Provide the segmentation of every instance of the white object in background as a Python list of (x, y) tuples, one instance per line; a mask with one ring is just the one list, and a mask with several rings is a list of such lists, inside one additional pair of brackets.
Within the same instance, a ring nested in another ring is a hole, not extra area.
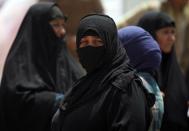
[(5, 60), (9, 50), (15, 38), (21, 23), (26, 13), (30, 6), (37, 2), (39, 0), (6, 0), (1, 8), (0, 13), (0, 82), (4, 65)]

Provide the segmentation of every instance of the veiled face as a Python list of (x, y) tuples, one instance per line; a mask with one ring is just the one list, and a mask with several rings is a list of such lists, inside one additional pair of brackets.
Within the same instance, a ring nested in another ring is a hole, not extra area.
[(103, 46), (104, 45), (102, 39), (100, 37), (96, 36), (85, 36), (81, 39), (79, 48), (85, 47), (88, 46), (96, 47)]
[(60, 18), (56, 18), (58, 19), (54, 19), (50, 21), (50, 25), (51, 25), (57, 37), (61, 38), (65, 38), (64, 37), (66, 33), (65, 24), (65, 20)]
[(156, 39), (159, 44), (161, 50), (165, 53), (169, 53), (171, 50), (174, 43), (176, 39), (175, 36), (175, 28), (173, 27), (164, 27), (166, 28), (159, 29), (156, 33)]
[[(79, 24), (76, 37), (76, 41), (77, 49), (81, 48), (84, 45), (91, 45), (89, 40), (87, 37), (87, 41), (86, 43), (86, 38), (83, 37), (88, 36), (98, 36), (99, 38), (93, 38), (94, 45), (92, 42), (93, 48), (94, 47), (99, 48), (104, 48), (104, 63), (108, 64), (118, 57), (120, 57), (117, 55), (121, 55), (124, 56), (125, 51), (121, 46), (119, 42), (117, 32), (117, 28), (115, 23), (112, 18), (106, 15), (100, 14), (91, 14), (86, 16), (81, 19)], [(98, 41), (100, 37), (102, 41)], [(102, 45), (102, 44), (103, 41), (103, 47), (98, 45)], [(83, 41), (81, 44), (81, 39), (83, 39)], [(87, 46), (90, 48), (92, 47), (92, 46)], [(92, 48), (93, 49), (95, 50), (96, 49)], [(97, 40), (94, 40), (95, 39)], [(122, 53), (124, 54), (121, 54)]]

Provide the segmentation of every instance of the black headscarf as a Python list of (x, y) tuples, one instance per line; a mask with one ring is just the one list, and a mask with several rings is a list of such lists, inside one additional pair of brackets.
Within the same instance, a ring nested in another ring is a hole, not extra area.
[(176, 26), (174, 21), (166, 14), (166, 13), (153, 11), (151, 12), (146, 13), (143, 17), (139, 19), (138, 25), (143, 28), (147, 31), (155, 38), (156, 38), (155, 31), (156, 31), (162, 28), (167, 27), (174, 27)]
[(75, 84), (72, 90), (67, 94), (65, 98), (64, 103), (68, 103), (68, 108), (72, 108), (81, 105), (86, 102), (91, 100), (92, 98), (97, 97), (100, 92), (102, 92), (107, 89), (109, 84), (110, 85), (114, 78), (116, 78), (119, 74), (124, 72), (126, 73), (131, 72), (131, 68), (128, 65), (128, 58), (124, 49), (121, 45), (118, 39), (117, 29), (115, 24), (113, 20), (109, 16), (98, 14), (90, 14), (92, 15), (88, 15), (81, 19), (77, 34), (76, 42), (77, 44), (77, 48), (79, 48), (81, 38), (83, 37), (88, 30), (92, 30), (97, 33), (100, 38), (101, 38), (105, 45), (105, 53), (102, 59), (103, 61), (99, 66), (99, 68), (93, 72), (92, 72), (88, 74)]
[(56, 19), (64, 19), (66, 22), (67, 18), (62, 12), (59, 7), (55, 6), (53, 6), (49, 12), (49, 21)]
[[(10, 50), (6, 61), (3, 76), (2, 87), (5, 83), (3, 82), (6, 78), (6, 85), (13, 88), (17, 85), (21, 85), (25, 88), (30, 88), (37, 89), (46, 87), (50, 90), (57, 90), (56, 88), (64, 88), (66, 89), (57, 89), (62, 91), (65, 91), (69, 87), (71, 83), (66, 81), (71, 81), (68, 79), (72, 79), (73, 75), (77, 75), (74, 77), (79, 77), (80, 73), (81, 73), (78, 68), (72, 60), (74, 59), (70, 55), (67, 50), (66, 43), (57, 38), (50, 25), (49, 24), (49, 20), (51, 20), (53, 16), (51, 14), (53, 7), (57, 5), (49, 2), (41, 2), (31, 7), (28, 12), (24, 19), (16, 38)], [(62, 83), (57, 83), (57, 81), (62, 81)], [(60, 75), (65, 75), (61, 77)], [(72, 72), (73, 74), (69, 73)]]
[[(0, 89), (0, 105), (1, 109), (4, 114), (9, 114), (13, 113), (11, 118), (18, 119), (16, 115), (22, 110), (20, 109), (26, 109), (26, 107), (32, 111), (34, 107), (34, 104), (40, 104), (35, 96), (36, 92), (40, 93), (44, 91), (52, 92), (38, 96), (42, 99), (49, 98), (48, 103), (44, 104), (44, 108), (48, 108), (44, 111), (44, 115), (49, 116), (52, 112), (51, 110), (53, 105), (55, 93), (63, 93), (69, 88), (70, 88), (73, 82), (84, 74), (78, 64), (71, 56), (68, 52), (66, 47), (66, 43), (62, 40), (58, 39), (48, 21), (51, 20), (55, 13), (54, 8), (56, 4), (49, 2), (42, 2), (34, 5), (30, 8), (25, 17), (22, 23), (15, 40), (14, 41), (7, 57), (4, 68)], [(45, 117), (41, 119), (50, 119)], [(61, 16), (64, 17), (63, 13)], [(11, 113), (8, 111), (12, 110)], [(32, 112), (36, 115), (37, 113)], [(26, 104), (31, 103), (28, 105)], [(60, 14), (60, 12), (57, 13)]]
[[(164, 119), (168, 120), (172, 122), (178, 123), (185, 126), (187, 125), (187, 118), (186, 114), (187, 110), (187, 97), (188, 97), (186, 84), (185, 83), (184, 78), (177, 61), (174, 49), (174, 47), (173, 47), (170, 53), (166, 53), (162, 52), (162, 60), (161, 67), (159, 71), (160, 77), (159, 82), (160, 88), (165, 94), (164, 100), (165, 106), (164, 105), (165, 109)], [(138, 25), (146, 30), (156, 39), (155, 35), (158, 30), (165, 27), (175, 27), (174, 21), (167, 15), (165, 13), (159, 12), (149, 12), (151, 13), (147, 13), (139, 20)]]

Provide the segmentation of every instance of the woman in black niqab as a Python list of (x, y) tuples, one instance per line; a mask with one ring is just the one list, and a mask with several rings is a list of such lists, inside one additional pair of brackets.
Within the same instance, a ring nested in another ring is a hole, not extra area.
[[(187, 127), (189, 123), (187, 121), (187, 99), (189, 96), (185, 81), (182, 73), (177, 61), (175, 53), (174, 46), (173, 46), (170, 52), (166, 52), (162, 50), (162, 59), (161, 66), (159, 70), (159, 82), (160, 90), (165, 94), (164, 99), (164, 105), (165, 109), (161, 131), (165, 131), (169, 130), (174, 131), (183, 131), (188, 130)], [(157, 40), (157, 31), (164, 28), (169, 27), (174, 27), (175, 29), (175, 24), (173, 20), (166, 14), (161, 12), (150, 12), (148, 13), (147, 13), (139, 20), (138, 25), (146, 30)]]
[[(87, 49), (83, 53), (84, 49), (80, 48), (81, 40), (84, 36), (89, 36), (94, 35), (99, 37), (103, 42), (103, 47), (99, 49), (105, 48), (98, 53), (102, 54), (99, 60), (96, 64), (90, 65), (93, 67), (85, 66), (87, 71), (87, 75), (80, 79), (68, 93), (65, 98), (60, 108), (57, 112), (53, 118), (52, 130), (55, 131), (100, 131), (106, 131), (110, 130), (119, 131), (123, 130), (128, 131), (146, 131), (149, 124), (150, 116), (149, 108), (147, 104), (147, 100), (144, 93), (144, 89), (141, 82), (135, 74), (132, 68), (128, 64), (128, 58), (126, 54), (125, 50), (121, 45), (118, 39), (117, 29), (115, 24), (113, 20), (108, 16), (99, 14), (90, 14), (81, 19), (78, 30), (77, 35), (76, 42), (80, 60), (82, 65), (91, 63), (90, 59), (82, 59), (84, 57), (90, 58), (94, 60), (99, 57), (97, 53), (91, 54), (88, 47), (90, 46), (82, 47)], [(91, 47), (90, 48), (95, 48), (95, 51), (99, 52), (98, 47)]]
[(55, 17), (60, 17), (65, 20), (65, 16), (61, 12), (57, 5), (53, 3), (47, 2), (42, 2), (34, 5), (30, 8), (25, 17), (22, 23), (15, 40), (13, 43), (6, 60), (3, 73), (0, 89), (0, 103), (1, 119), (0, 129), (8, 131), (10, 130), (25, 131), (46, 131), (50, 130), (50, 124), (51, 118), (53, 114), (56, 110), (63, 95), (71, 86), (74, 81), (83, 75), (83, 73), (79, 65), (71, 56), (67, 50), (65, 41), (57, 37), (55, 33), (49, 23), (50, 20), (55, 19)]

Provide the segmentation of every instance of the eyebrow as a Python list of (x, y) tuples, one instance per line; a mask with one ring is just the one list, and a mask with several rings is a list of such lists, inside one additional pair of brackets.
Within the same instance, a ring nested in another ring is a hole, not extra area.
[(102, 42), (102, 39), (101, 38), (97, 38), (97, 40), (101, 40)]

